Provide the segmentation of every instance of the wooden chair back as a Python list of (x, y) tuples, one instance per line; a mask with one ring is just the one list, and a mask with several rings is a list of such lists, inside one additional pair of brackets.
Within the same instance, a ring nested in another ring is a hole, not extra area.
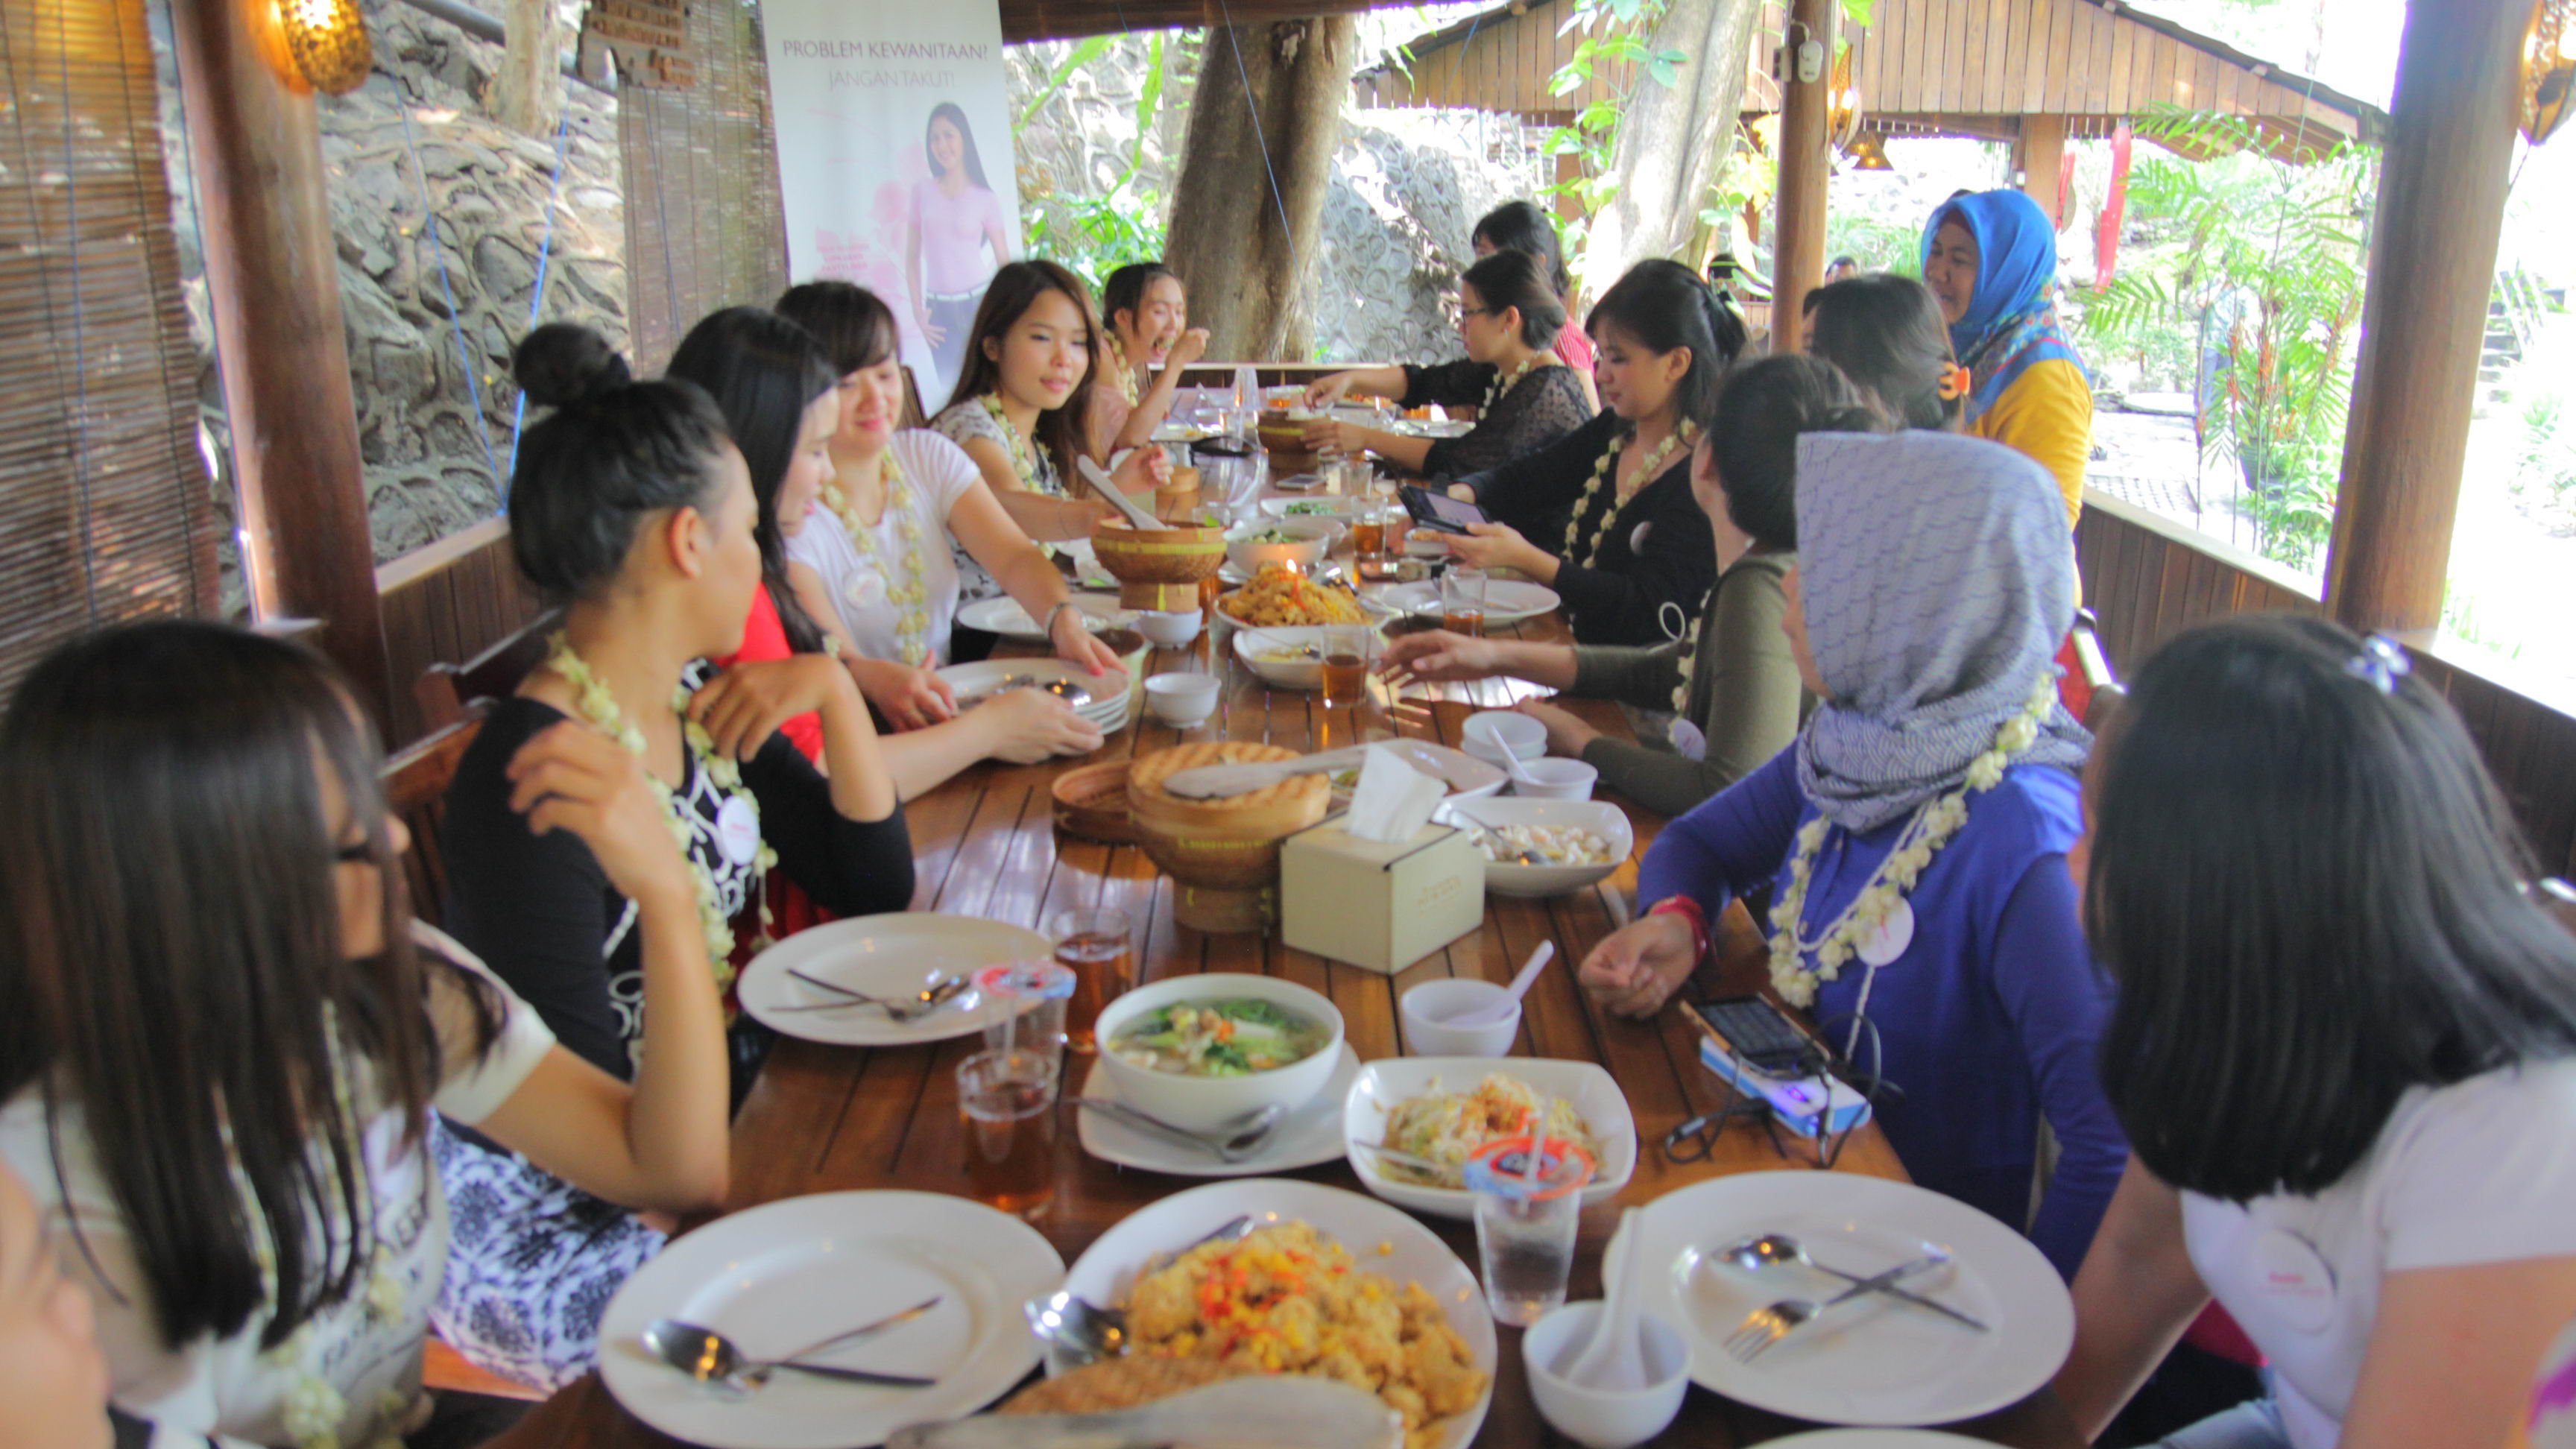
[(476, 700), (508, 698), (546, 656), (549, 636), (562, 625), (562, 610), (551, 609), (462, 664), (433, 663), (414, 681), (415, 696), (426, 725), (433, 733), (466, 718), (467, 706)]
[(902, 368), (904, 396), (898, 426), (906, 430), (927, 427), (929, 418), (913, 369), (905, 364)]
[(403, 864), (413, 915), (433, 925), (441, 924), (448, 877), (443, 857), (442, 836), (445, 797), (463, 757), (479, 733), (488, 704), (479, 699), (464, 709), (463, 717), (396, 753), (387, 763), (382, 777), (389, 807), (408, 829), (413, 842)]

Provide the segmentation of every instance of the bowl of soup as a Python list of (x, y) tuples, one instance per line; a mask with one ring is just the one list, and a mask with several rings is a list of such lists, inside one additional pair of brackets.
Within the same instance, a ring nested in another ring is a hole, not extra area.
[(1342, 1048), (1345, 1024), (1338, 1010), (1322, 994), (1291, 982), (1263, 975), (1214, 973), (1170, 977), (1126, 993), (1102, 1009), (1096, 1026), (1100, 1063), (1125, 1103), (1182, 1129), (1203, 1133), (1274, 1103), (1292, 1112), (1312, 1101), (1328, 1083)]

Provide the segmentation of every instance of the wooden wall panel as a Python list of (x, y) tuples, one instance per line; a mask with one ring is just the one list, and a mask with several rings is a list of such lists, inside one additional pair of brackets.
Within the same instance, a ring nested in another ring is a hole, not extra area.
[(376, 573), (382, 600), (388, 665), (393, 684), (393, 719), (388, 748), (399, 748), (427, 732), (413, 693), (414, 682), (432, 663), (466, 661), (534, 619), (543, 610), (540, 598), (519, 575), (510, 555), (506, 520), (493, 519), (382, 566)]

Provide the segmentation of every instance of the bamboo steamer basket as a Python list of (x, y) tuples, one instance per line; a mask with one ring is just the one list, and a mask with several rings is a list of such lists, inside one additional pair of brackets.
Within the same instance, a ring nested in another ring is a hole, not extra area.
[(1215, 574), (1225, 562), (1224, 528), (1176, 526), (1159, 530), (1140, 530), (1118, 522), (1103, 522), (1095, 527), (1091, 541), (1099, 566), (1121, 582), (1121, 607), (1171, 613), (1199, 608), (1198, 581)]
[(1076, 837), (1109, 844), (1134, 844), (1138, 838), (1132, 822), (1127, 792), (1131, 761), (1117, 761), (1077, 768), (1056, 777), (1051, 787), (1055, 828)]
[(1330, 806), (1331, 786), (1325, 775), (1297, 776), (1246, 795), (1211, 801), (1187, 800), (1160, 789), (1160, 782), (1178, 770), (1217, 764), (1277, 762), (1299, 758), (1299, 751), (1246, 741), (1190, 742), (1143, 757), (1132, 765), (1127, 782), (1131, 825), (1148, 858), (1176, 882), (1175, 917), (1182, 925), (1213, 933), (1258, 932), (1275, 920), (1280, 841), (1320, 821)]

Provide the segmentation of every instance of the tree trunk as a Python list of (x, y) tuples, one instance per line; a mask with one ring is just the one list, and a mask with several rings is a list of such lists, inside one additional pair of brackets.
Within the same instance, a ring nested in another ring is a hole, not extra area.
[(552, 142), (560, 119), (564, 82), (559, 70), (559, 54), (564, 37), (554, 0), (512, 0), (506, 8), (504, 58), (494, 83), (493, 112), (498, 122), (524, 134)]
[(1747, 56), (1761, 0), (1672, 0), (1648, 42), (1650, 51), (1679, 50), (1686, 54), (1676, 86), (1662, 86), (1640, 69), (1632, 96), (1623, 111), (1609, 179), (1616, 183), (1608, 201), (1592, 218), (1581, 264), (1584, 291), (1595, 297), (1639, 260), (1678, 256), (1689, 244), (1713, 177), (1732, 143), (1742, 98)]
[(1209, 358), (1225, 360), (1304, 360), (1311, 346), (1309, 288), (1321, 242), (1321, 214), (1356, 47), (1354, 21), (1345, 16), (1210, 30), (1206, 33), (1164, 257), (1187, 287), (1191, 322), (1211, 330)]

